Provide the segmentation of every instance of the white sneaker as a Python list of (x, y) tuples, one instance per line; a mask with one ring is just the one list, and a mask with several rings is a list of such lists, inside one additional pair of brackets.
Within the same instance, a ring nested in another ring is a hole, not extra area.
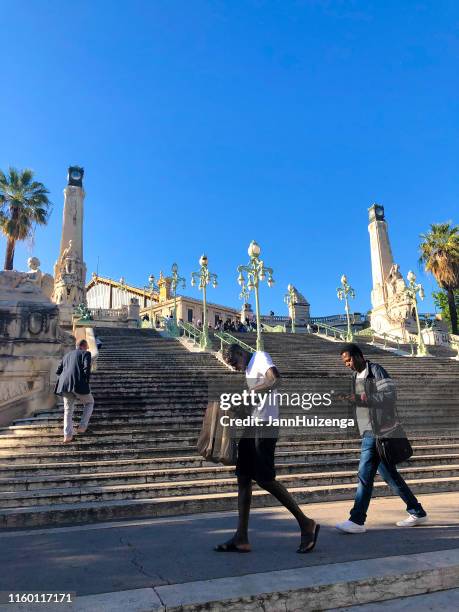
[(413, 515), (409, 514), (408, 518), (397, 522), (396, 525), (400, 527), (413, 527), (427, 522), (428, 521), (428, 517), (427, 515), (423, 517), (417, 517)]
[(364, 525), (359, 525), (349, 520), (344, 521), (335, 525), (336, 529), (348, 533), (352, 534), (363, 533), (367, 531)]

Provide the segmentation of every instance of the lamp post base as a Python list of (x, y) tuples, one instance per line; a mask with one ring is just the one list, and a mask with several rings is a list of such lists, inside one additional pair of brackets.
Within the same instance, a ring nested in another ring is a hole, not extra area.
[(423, 344), (418, 344), (416, 354), (418, 357), (422, 357), (429, 356), (429, 353), (426, 346)]
[(170, 325), (169, 330), (169, 334), (173, 337), (175, 338), (180, 336), (180, 329), (175, 321)]
[(211, 342), (208, 335), (204, 331), (201, 336), (200, 345), (201, 349), (206, 350), (210, 348), (211, 348)]

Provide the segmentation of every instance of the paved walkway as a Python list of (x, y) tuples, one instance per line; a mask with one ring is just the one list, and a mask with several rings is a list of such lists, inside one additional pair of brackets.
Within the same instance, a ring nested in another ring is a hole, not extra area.
[(429, 524), (411, 529), (398, 529), (393, 523), (405, 516), (402, 502), (397, 498), (374, 499), (370, 508), (369, 530), (366, 534), (351, 536), (338, 533), (333, 526), (337, 521), (347, 518), (350, 502), (346, 501), (302, 506), (306, 513), (322, 524), (321, 536), (315, 552), (309, 555), (296, 555), (295, 550), (299, 539), (295, 522), (285, 510), (277, 508), (253, 510), (251, 524), (252, 553), (245, 555), (216, 553), (211, 550), (215, 543), (224, 541), (232, 534), (236, 519), (236, 513), (218, 513), (161, 519), (0, 533), (0, 591), (47, 591), (76, 592), (78, 596), (233, 576), (372, 558), (445, 550), (459, 547), (459, 493), (423, 495), (422, 501), (431, 518)]

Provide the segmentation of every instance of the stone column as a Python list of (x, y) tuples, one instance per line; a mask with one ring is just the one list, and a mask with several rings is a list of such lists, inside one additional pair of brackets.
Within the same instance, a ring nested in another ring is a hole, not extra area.
[(371, 294), (372, 309), (370, 317), (371, 326), (376, 332), (392, 334), (404, 338), (413, 326), (410, 301), (406, 293), (406, 284), (400, 272), (398, 264), (394, 263), (383, 206), (374, 203), (369, 209), (369, 226), (373, 287)]
[(61, 324), (70, 325), (74, 307), (82, 303), (86, 303), (85, 283), (86, 279), (86, 268), (83, 257), (83, 226), (84, 200), (85, 194), (82, 183), (84, 171), (82, 167), (71, 166), (68, 170), (68, 184), (64, 190), (63, 224), (59, 256), (54, 268), (54, 284), (53, 301), (59, 305), (61, 316)]

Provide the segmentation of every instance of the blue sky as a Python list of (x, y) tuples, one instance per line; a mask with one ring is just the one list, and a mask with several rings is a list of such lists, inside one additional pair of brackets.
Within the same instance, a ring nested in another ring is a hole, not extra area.
[[(371, 275), (366, 210), (375, 200), (385, 206), (394, 253), (404, 275), (417, 265), (418, 236), (433, 222), (458, 219), (458, 145), (459, 5), (453, 0), (345, 0), (136, 0), (128, 2), (101, 0), (1, 0), (2, 71), (0, 168), (30, 166), (49, 188), (54, 206), (48, 227), (37, 230), (32, 252), (40, 257), (43, 270), (51, 271), (58, 252), (67, 165), (80, 163), (86, 169), (85, 256), (89, 274), (99, 265), (99, 273), (143, 286), (150, 272), (168, 271), (174, 259), (187, 279), (202, 252), (208, 253), (210, 269), (219, 274), (219, 288), (209, 291), (212, 301), (238, 306), (237, 264), (247, 262), (247, 247), (252, 238), (260, 242), (266, 263), (275, 269), (276, 286), (262, 289), (262, 310), (284, 314), (283, 296), (290, 281), (308, 297), (314, 316), (340, 311), (335, 289), (344, 271), (356, 290), (355, 311), (370, 308)], [(23, 244), (16, 249), (16, 268), (23, 269), (31, 248)], [(429, 293), (435, 283), (420, 275)], [(199, 295), (188, 283), (187, 294)], [(429, 299), (422, 310), (433, 308)], [(1, 236), (2, 258), (6, 241)]]

